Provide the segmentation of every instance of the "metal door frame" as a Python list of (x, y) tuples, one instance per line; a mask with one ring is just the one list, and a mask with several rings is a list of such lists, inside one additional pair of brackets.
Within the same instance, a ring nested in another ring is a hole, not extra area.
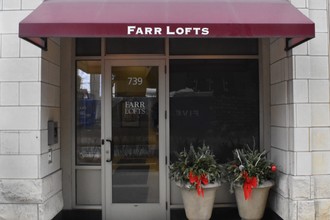
[[(121, 219), (125, 220), (131, 214), (135, 213), (133, 219), (146, 219), (144, 215), (147, 213), (152, 216), (156, 216), (163, 212), (162, 217), (156, 219), (166, 219), (167, 211), (166, 199), (167, 195), (167, 184), (168, 180), (167, 175), (167, 169), (166, 160), (167, 156), (166, 143), (166, 118), (165, 120), (166, 112), (166, 89), (165, 60), (139, 60), (134, 59), (130, 60), (105, 60), (105, 65), (103, 81), (104, 88), (103, 97), (103, 110), (102, 139), (111, 139), (112, 131), (111, 120), (112, 110), (111, 106), (112, 100), (111, 77), (111, 66), (158, 66), (159, 68), (158, 82), (159, 94), (158, 98), (159, 108), (159, 181), (160, 199), (159, 203), (122, 204), (114, 203), (111, 202), (112, 195), (111, 191), (112, 185), (112, 162), (106, 162), (107, 157), (108, 157), (105, 151), (110, 148), (110, 143), (105, 141), (102, 147), (102, 216), (103, 220), (108, 220), (111, 212), (115, 211), (121, 214)], [(142, 209), (131, 212), (130, 211), (138, 208), (139, 206)]]

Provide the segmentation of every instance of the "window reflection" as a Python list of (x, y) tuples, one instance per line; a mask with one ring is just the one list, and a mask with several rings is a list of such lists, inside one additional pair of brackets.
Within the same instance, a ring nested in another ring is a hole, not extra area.
[[(172, 60), (170, 63), (170, 146), (171, 153), (187, 148), (192, 144), (195, 146), (205, 144), (210, 145), (215, 153), (219, 162), (225, 162), (230, 155), (233, 147), (242, 144), (253, 142), (253, 138), (259, 141), (259, 95), (258, 64), (258, 60)], [(176, 157), (171, 156), (172, 159)]]
[(101, 95), (102, 91), (101, 82), (101, 65), (99, 61), (77, 61), (76, 78), (76, 104), (77, 108), (76, 133), (76, 163), (79, 165), (100, 165), (101, 161)]

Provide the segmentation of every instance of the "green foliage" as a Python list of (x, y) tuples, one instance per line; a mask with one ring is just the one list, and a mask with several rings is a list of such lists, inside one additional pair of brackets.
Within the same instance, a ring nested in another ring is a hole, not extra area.
[(199, 147), (195, 150), (193, 146), (190, 147), (189, 151), (184, 150), (177, 154), (177, 161), (173, 163), (169, 166), (170, 174), (170, 178), (176, 182), (178, 182), (189, 187), (190, 186), (192, 187), (189, 182), (189, 173), (192, 171), (196, 176), (206, 175), (208, 179), (209, 183), (213, 183), (217, 182), (220, 183), (223, 177), (223, 169), (221, 165), (216, 162), (215, 156), (208, 146), (203, 145), (202, 147)]
[(226, 164), (226, 173), (228, 180), (231, 184), (231, 191), (234, 184), (243, 184), (245, 180), (242, 173), (246, 172), (249, 177), (257, 177), (258, 184), (262, 184), (265, 180), (274, 180), (275, 176), (276, 166), (271, 161), (267, 160), (266, 156), (267, 152), (265, 151), (260, 152), (259, 150), (253, 149), (246, 145), (246, 146), (240, 149), (235, 149), (233, 152), (234, 160)]

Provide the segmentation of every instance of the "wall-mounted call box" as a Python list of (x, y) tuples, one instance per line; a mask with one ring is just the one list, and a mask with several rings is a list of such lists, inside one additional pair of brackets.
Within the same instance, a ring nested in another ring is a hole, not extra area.
[(48, 146), (53, 145), (58, 143), (58, 123), (51, 120), (49, 121), (48, 122)]

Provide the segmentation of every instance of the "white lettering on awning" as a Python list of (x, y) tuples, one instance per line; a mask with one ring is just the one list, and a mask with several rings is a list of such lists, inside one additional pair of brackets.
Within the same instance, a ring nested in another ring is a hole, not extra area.
[(163, 29), (162, 27), (147, 27), (131, 26), (127, 26), (127, 35), (136, 36), (205, 36), (209, 35), (209, 28), (207, 27), (175, 27), (167, 26)]

